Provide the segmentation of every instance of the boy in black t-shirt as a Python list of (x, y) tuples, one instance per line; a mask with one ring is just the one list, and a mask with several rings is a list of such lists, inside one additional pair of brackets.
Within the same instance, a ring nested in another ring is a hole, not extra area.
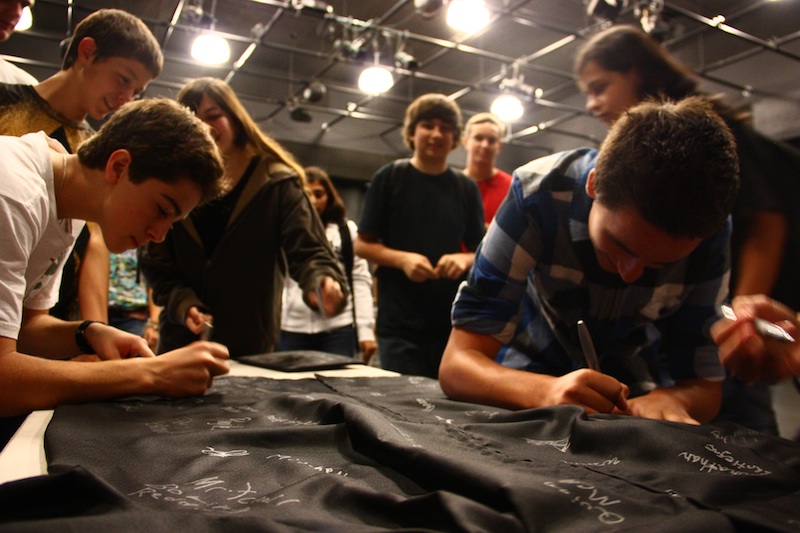
[(403, 132), (406, 145), (414, 151), (410, 160), (399, 160), (383, 167), (375, 175), (366, 196), (355, 247), (355, 252), (378, 266), (378, 306), (377, 329), (379, 353), (383, 368), (407, 374), (437, 377), (439, 363), (450, 331), (450, 307), (459, 283), (472, 266), (474, 252), (484, 233), (482, 201), (476, 183), (447, 165), (447, 156), (459, 143), (462, 127), (461, 113), (456, 103), (441, 94), (426, 94), (416, 99), (406, 110)]

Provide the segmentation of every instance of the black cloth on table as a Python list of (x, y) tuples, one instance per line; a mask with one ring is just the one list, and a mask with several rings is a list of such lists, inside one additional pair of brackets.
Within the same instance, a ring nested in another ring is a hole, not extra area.
[(514, 411), (447, 400), (435, 380), (421, 377), (319, 378), (311, 380), (279, 380), (239, 377), (218, 378), (206, 396), (182, 399), (144, 397), (58, 407), (44, 439), (50, 474), (0, 485), (0, 531), (106, 530), (123, 531), (379, 531), (400, 529), (418, 531), (594, 531), (598, 530), (695, 531), (796, 531), (800, 522), (800, 445), (730, 424), (697, 426), (612, 415), (586, 415), (582, 409), (570, 406)]

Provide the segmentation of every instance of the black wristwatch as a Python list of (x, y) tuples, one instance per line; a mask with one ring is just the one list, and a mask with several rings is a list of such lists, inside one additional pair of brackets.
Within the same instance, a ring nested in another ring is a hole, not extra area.
[(80, 324), (76, 330), (75, 335), (75, 341), (82, 354), (95, 354), (95, 351), (88, 342), (85, 335), (85, 331), (91, 324), (96, 323), (100, 323), (99, 321), (85, 320)]

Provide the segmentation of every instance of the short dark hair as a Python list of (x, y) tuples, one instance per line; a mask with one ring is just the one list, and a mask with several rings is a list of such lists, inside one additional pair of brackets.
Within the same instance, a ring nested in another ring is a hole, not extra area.
[(121, 149), (129, 150), (131, 157), (129, 177), (131, 182), (138, 183), (152, 178), (169, 183), (175, 183), (183, 179), (193, 182), (201, 189), (202, 199), (201, 203), (221, 195), (225, 189), (222, 178), (224, 170), (221, 154), (206, 125), (185, 107), (172, 100), (160, 98), (128, 102), (114, 113), (95, 135), (82, 143), (77, 150), (78, 160), (85, 166), (95, 169), (104, 169), (112, 152)]
[(709, 103), (700, 97), (690, 97), (677, 102), (648, 100), (629, 109), (616, 121), (599, 150), (595, 171), (595, 186), (596, 200), (609, 209), (632, 206), (646, 222), (674, 237), (705, 237), (719, 231), (731, 211), (739, 187), (738, 162), (734, 137), (726, 124)]
[(149, 28), (140, 19), (129, 13), (118, 9), (101, 9), (89, 15), (78, 24), (67, 47), (62, 64), (62, 70), (67, 70), (74, 64), (78, 53), (78, 46), (82, 39), (89, 37), (95, 41), (96, 51), (93, 60), (98, 61), (105, 58), (118, 57), (137, 60), (148, 69), (155, 79), (160, 75), (163, 64), (163, 56), (159, 45)]
[(310, 166), (305, 168), (306, 180), (308, 184), (315, 183), (319, 183), (326, 191), (328, 198), (327, 204), (324, 209), (320, 218), (325, 225), (332, 223), (339, 223), (344, 221), (346, 209), (344, 203), (333, 184), (327, 172), (322, 168), (315, 166)]
[(446, 123), (453, 129), (454, 135), (453, 149), (457, 147), (461, 137), (462, 129), (462, 113), (457, 103), (443, 94), (429, 93), (421, 96), (414, 100), (406, 109), (403, 130), (403, 140), (407, 147), (414, 151), (413, 141), (409, 141), (414, 133), (417, 125), (420, 121), (438, 119)]

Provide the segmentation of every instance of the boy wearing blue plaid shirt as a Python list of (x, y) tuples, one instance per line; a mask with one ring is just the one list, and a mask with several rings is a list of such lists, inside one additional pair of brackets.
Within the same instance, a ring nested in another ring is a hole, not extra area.
[[(738, 188), (738, 166), (733, 138), (721, 118), (702, 100), (691, 98), (678, 102), (647, 102), (631, 109), (614, 125), (599, 150), (578, 149), (538, 159), (516, 170), (510, 192), (479, 248), (468, 280), (461, 285), (452, 308), (453, 329), (439, 371), (440, 385), (450, 398), (511, 408), (528, 408), (564, 404), (582, 405), (588, 413), (618, 413), (697, 424), (710, 420), (718, 410), (723, 372), (707, 330), (719, 305), (728, 297), (730, 210)], [(583, 319), (594, 337), (602, 372), (587, 369), (575, 325)]]

